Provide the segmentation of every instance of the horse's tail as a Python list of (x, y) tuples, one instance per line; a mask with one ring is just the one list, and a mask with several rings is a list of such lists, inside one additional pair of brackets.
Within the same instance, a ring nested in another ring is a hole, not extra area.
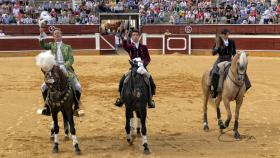
[(215, 105), (215, 100), (212, 99), (210, 93), (210, 88), (208, 84), (209, 80), (210, 71), (209, 70), (205, 72), (204, 72), (202, 76), (201, 84), (202, 88), (203, 101), (204, 107), (202, 108), (207, 108), (207, 103), (208, 103), (215, 108), (216, 108)]

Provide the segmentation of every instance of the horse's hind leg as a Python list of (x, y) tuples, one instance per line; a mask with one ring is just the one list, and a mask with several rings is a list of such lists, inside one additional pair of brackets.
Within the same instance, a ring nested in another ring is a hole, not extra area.
[(203, 127), (204, 131), (208, 132), (209, 130), (208, 122), (207, 113), (207, 106), (210, 93), (209, 85), (208, 87), (206, 82), (205, 84), (206, 80), (205, 82), (206, 78), (205, 80), (206, 75), (204, 74), (202, 81), (202, 85), (203, 97)]
[(221, 131), (222, 130), (226, 128), (226, 127), (223, 122), (221, 118), (220, 103), (222, 98), (220, 97), (222, 96), (218, 96), (216, 100), (215, 101), (216, 110), (217, 114), (218, 125)]
[(63, 116), (64, 130), (64, 135), (65, 133), (64, 140), (67, 141), (69, 140), (69, 126), (66, 114), (65, 112), (62, 112)]
[(127, 134), (126, 138), (127, 136), (127, 142), (131, 144), (133, 143), (133, 111), (131, 109), (127, 108), (126, 109), (126, 122), (125, 129)]
[(52, 111), (53, 124), (54, 138), (54, 144), (52, 152), (54, 153), (58, 153), (58, 147), (59, 141), (58, 137), (59, 129), (58, 122), (58, 118), (57, 116), (58, 112), (54, 112)]
[(223, 101), (225, 106), (225, 108), (227, 112), (227, 118), (224, 125), (226, 129), (228, 127), (232, 117), (232, 115), (230, 107), (230, 101), (228, 99), (224, 99)]
[(72, 139), (73, 145), (75, 149), (75, 153), (76, 155), (80, 155), (81, 154), (81, 150), (80, 150), (78, 141), (76, 135), (76, 131), (74, 121), (73, 115), (73, 111), (72, 108), (70, 109), (66, 112), (67, 119), (69, 122), (70, 128), (70, 132), (72, 136)]
[(238, 122), (240, 109), (243, 101), (243, 98), (240, 99), (236, 101), (235, 117), (234, 130), (233, 128), (234, 134), (234, 138), (236, 139), (240, 139), (240, 135), (238, 131)]
[(139, 111), (136, 111), (137, 121), (137, 128), (136, 126), (137, 130), (137, 135), (140, 136), (141, 136), (141, 129), (140, 131), (141, 127), (141, 122), (140, 115)]
[(146, 107), (143, 107), (140, 111), (140, 118), (142, 127), (141, 128), (142, 138), (143, 140), (144, 154), (150, 154), (150, 150), (148, 146), (147, 133), (146, 123), (147, 111)]

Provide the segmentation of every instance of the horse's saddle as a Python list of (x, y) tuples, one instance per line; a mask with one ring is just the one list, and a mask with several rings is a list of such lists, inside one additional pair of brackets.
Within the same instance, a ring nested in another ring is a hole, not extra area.
[[(129, 70), (125, 75), (124, 85), (128, 82), (131, 76), (131, 70)], [(149, 76), (151, 74), (148, 73), (146, 74), (144, 74), (144, 78), (145, 82), (148, 86), (150, 85)]]
[(225, 62), (218, 63), (217, 65), (219, 69), (219, 75), (224, 77), (224, 81), (229, 71), (230, 65), (231, 67), (231, 62), (227, 61), (223, 61)]

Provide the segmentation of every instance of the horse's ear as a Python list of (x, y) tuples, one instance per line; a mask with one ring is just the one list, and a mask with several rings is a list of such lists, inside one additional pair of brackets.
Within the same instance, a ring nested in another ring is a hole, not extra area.
[(132, 67), (133, 65), (133, 63), (130, 59), (129, 62)]
[(41, 71), (44, 75), (46, 73), (41, 67)]

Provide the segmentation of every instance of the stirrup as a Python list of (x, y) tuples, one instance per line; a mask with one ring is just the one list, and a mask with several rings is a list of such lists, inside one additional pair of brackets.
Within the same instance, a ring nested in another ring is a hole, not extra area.
[(155, 103), (153, 99), (151, 102), (151, 103), (148, 104), (148, 108), (155, 108)]
[(124, 106), (123, 105), (123, 103), (120, 98), (117, 98), (117, 99), (114, 105), (120, 107)]
[(37, 114), (42, 115), (51, 116), (51, 114), (50, 109), (49, 109), (46, 107), (42, 108), (37, 110)]
[(84, 110), (76, 109), (74, 112), (74, 116), (79, 117), (86, 115), (84, 114)]

